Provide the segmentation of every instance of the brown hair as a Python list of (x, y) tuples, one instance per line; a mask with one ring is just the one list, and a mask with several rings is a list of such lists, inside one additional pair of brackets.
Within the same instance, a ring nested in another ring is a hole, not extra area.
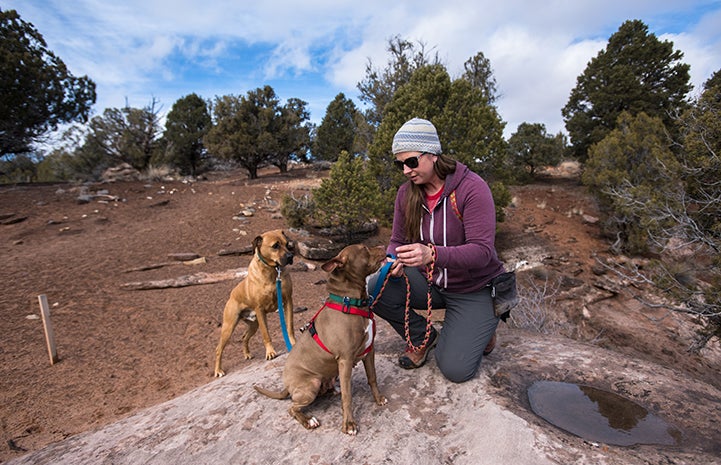
[[(405, 220), (404, 224), (406, 237), (406, 240), (410, 242), (416, 242), (420, 240), (420, 229), (421, 219), (423, 215), (423, 202), (425, 194), (422, 187), (411, 182), (405, 200)], [(440, 153), (437, 158), (433, 168), (437, 176), (444, 181), (448, 174), (455, 173), (456, 167), (456, 161)]]

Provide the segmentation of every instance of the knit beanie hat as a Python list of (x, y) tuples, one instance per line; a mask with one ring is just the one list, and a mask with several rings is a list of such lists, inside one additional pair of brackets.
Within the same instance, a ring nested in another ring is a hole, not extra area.
[(402, 125), (393, 138), (392, 151), (394, 155), (398, 153), (415, 151), (440, 155), (442, 152), (440, 141), (435, 127), (430, 121), (418, 118), (413, 118)]

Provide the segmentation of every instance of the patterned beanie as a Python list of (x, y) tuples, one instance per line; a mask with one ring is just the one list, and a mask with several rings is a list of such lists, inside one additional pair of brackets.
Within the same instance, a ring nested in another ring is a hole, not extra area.
[(442, 152), (440, 141), (435, 127), (430, 121), (418, 118), (413, 118), (405, 123), (397, 132), (393, 138), (392, 151), (393, 155), (404, 152), (415, 152), (415, 151), (440, 155)]

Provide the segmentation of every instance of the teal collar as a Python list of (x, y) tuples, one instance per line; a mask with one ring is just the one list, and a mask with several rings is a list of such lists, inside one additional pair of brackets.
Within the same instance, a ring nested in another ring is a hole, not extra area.
[(365, 307), (369, 306), (369, 299), (354, 299), (347, 297), (342, 297), (331, 293), (328, 298), (328, 300), (338, 303), (356, 307)]

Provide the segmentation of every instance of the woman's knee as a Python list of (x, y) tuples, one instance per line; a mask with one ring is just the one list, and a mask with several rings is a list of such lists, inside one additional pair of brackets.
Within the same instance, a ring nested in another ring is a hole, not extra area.
[(437, 366), (445, 378), (454, 383), (463, 383), (475, 377), (480, 363), (471, 363), (467, 360), (449, 360), (443, 356), (443, 354), (437, 352), (435, 356)]

